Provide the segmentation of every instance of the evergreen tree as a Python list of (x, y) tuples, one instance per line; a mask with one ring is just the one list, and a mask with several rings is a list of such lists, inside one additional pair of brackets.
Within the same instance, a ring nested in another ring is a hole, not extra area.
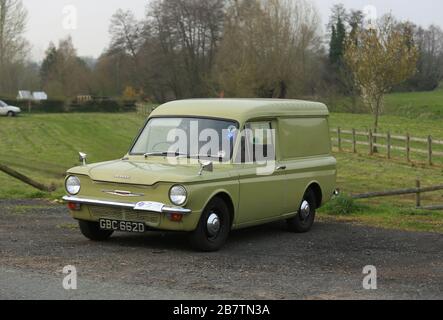
[(335, 62), (337, 53), (336, 52), (337, 34), (335, 25), (334, 24), (331, 28), (331, 37), (330, 44), (329, 59), (331, 64), (335, 64), (333, 63)]
[(338, 16), (337, 20), (336, 25), (332, 26), (332, 30), (330, 48), (330, 61), (331, 65), (340, 65), (344, 54), (344, 48), (346, 36), (346, 28), (342, 18)]
[(46, 55), (42, 63), (40, 71), (40, 76), (42, 83), (43, 84), (44, 84), (50, 81), (51, 71), (54, 65), (56, 65), (57, 57), (57, 49), (53, 43), (51, 42), (46, 52)]

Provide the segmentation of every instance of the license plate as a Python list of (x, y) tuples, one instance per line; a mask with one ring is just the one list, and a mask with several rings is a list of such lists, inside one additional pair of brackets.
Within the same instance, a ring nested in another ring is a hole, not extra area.
[(100, 219), (99, 221), (100, 229), (105, 230), (118, 231), (134, 233), (144, 233), (146, 232), (146, 228), (144, 223), (136, 222), (124, 221), (116, 220), (104, 219)]

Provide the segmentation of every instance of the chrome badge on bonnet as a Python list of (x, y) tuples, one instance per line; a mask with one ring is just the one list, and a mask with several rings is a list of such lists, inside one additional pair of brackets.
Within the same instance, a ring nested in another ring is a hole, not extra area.
[(106, 193), (112, 195), (120, 196), (125, 197), (139, 197), (144, 196), (144, 194), (140, 194), (129, 192), (131, 191), (113, 190), (104, 190), (101, 192)]

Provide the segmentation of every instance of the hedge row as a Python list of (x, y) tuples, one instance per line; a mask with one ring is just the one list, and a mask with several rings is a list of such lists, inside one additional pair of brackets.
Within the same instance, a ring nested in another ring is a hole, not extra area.
[[(83, 103), (68, 103), (62, 100), (48, 100), (38, 103), (32, 102), (31, 113), (62, 113), (77, 112), (81, 113), (94, 112), (107, 112), (111, 113), (122, 112), (135, 112), (136, 108), (135, 101), (121, 101), (113, 100), (91, 101)], [(20, 107), (26, 113), (28, 109), (28, 101), (5, 99), (0, 98), (1, 100), (10, 105)]]

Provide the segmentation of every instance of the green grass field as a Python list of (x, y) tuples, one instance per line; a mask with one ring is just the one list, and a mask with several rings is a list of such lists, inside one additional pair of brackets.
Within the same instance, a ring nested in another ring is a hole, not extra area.
[(385, 105), (385, 112), (388, 114), (399, 115), (417, 119), (426, 119), (443, 118), (443, 88), (440, 88), (432, 92), (421, 92), (399, 93), (394, 93), (386, 96)]
[[(386, 115), (393, 115), (410, 118), (419, 121), (430, 119), (443, 119), (443, 84), (437, 89), (430, 92), (417, 92), (395, 93), (389, 94), (385, 96), (384, 107), (383, 113)], [(347, 98), (338, 97), (325, 102), (327, 102), (333, 112), (351, 112), (353, 109), (351, 99)], [(357, 103), (356, 111), (366, 113), (367, 110), (359, 99)]]
[[(47, 184), (55, 183), (57, 190), (51, 195), (44, 194), (0, 172), (0, 198), (33, 198), (37, 197), (58, 198), (63, 194), (63, 181), (65, 170), (77, 164), (77, 151), (88, 152), (90, 162), (95, 162), (113, 159), (123, 156), (127, 151), (133, 139), (144, 122), (145, 118), (134, 114), (49, 114), (25, 115), (15, 118), (0, 118), (0, 163), (6, 164), (40, 182)], [(369, 157), (363, 149), (359, 154), (344, 153), (336, 154), (339, 165), (338, 185), (345, 194), (413, 187), (418, 176), (424, 185), (442, 184), (443, 166), (430, 167), (424, 165), (410, 164), (400, 160), (388, 161), (379, 156)], [(326, 207), (319, 216), (323, 219), (336, 219), (369, 224), (383, 227), (443, 232), (443, 212), (421, 212), (414, 209), (414, 196), (409, 196), (379, 199), (358, 202), (366, 209), (351, 214), (337, 215)], [(382, 118), (381, 128), (400, 133), (408, 131), (417, 136), (424, 136), (431, 134), (443, 140), (443, 127), (440, 119), (417, 121), (408, 117), (386, 116)], [(372, 119), (369, 115), (331, 114), (331, 125), (346, 128), (360, 128), (369, 127)], [(443, 204), (442, 192), (424, 196), (424, 204)]]
[[(386, 135), (389, 130), (392, 135), (405, 136), (408, 134), (412, 137), (426, 139), (430, 135), (436, 140), (443, 140), (443, 130), (442, 119), (423, 119), (419, 120), (410, 118), (390, 115), (385, 115), (381, 117), (378, 133)], [(334, 113), (331, 116), (331, 125), (335, 130), (339, 127), (343, 130), (349, 130), (356, 129), (357, 131), (366, 132), (372, 128), (373, 118), (370, 114), (363, 114)], [(428, 147), (427, 143), (416, 142), (412, 141), (410, 147), (423, 150), (426, 153), (411, 152), (411, 160), (418, 164), (427, 163), (427, 156), (426, 152)], [(392, 149), (392, 157), (399, 161), (406, 162), (406, 152)], [(433, 161), (436, 166), (443, 166), (443, 156), (434, 154)], [(405, 141), (392, 139), (392, 146), (405, 147)], [(365, 154), (369, 153), (369, 147), (360, 145), (357, 148), (360, 153)], [(443, 145), (433, 144), (433, 151), (443, 153)], [(342, 147), (349, 152), (352, 151), (352, 144), (348, 142), (343, 142)], [(379, 155), (387, 158), (387, 147), (379, 148)], [(352, 140), (352, 134), (342, 134), (342, 139)], [(377, 143), (387, 145), (387, 138), (379, 138)], [(356, 139), (362, 142), (367, 142), (369, 138), (361, 136)], [(336, 138), (335, 134), (331, 135)]]

